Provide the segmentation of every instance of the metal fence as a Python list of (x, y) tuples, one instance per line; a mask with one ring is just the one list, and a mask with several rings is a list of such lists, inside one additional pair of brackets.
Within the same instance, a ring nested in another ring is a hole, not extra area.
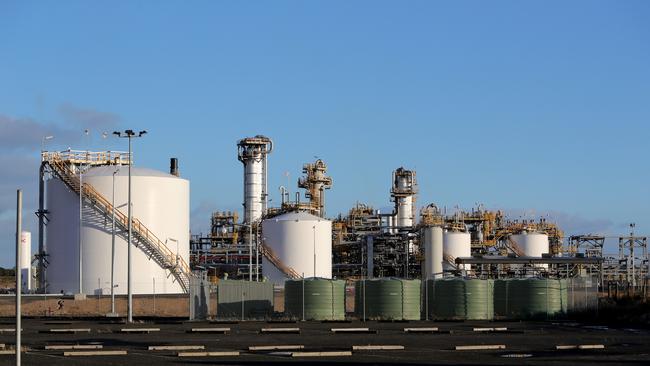
[(567, 279), (567, 313), (589, 311), (596, 311), (598, 308), (598, 294), (599, 296), (598, 286), (599, 280), (597, 276), (589, 276), (585, 277), (575, 277)]
[(264, 319), (271, 315), (273, 311), (273, 299), (274, 295), (273, 288), (273, 284), (269, 282), (257, 282), (226, 280), (222, 280), (216, 285), (218, 302), (217, 313), (217, 317), (222, 318), (257, 319)]
[(210, 296), (214, 293), (212, 284), (208, 280), (204, 272), (203, 274), (192, 276), (190, 278), (190, 293), (189, 316), (190, 320), (204, 320), (210, 318), (210, 309), (212, 309), (212, 302), (213, 296)]

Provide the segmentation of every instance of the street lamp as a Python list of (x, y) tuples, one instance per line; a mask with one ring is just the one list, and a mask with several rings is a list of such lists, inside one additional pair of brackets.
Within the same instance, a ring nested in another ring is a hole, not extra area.
[(166, 244), (168, 240), (176, 243), (176, 256), (175, 261), (176, 266), (178, 266), (179, 258), (179, 244), (178, 240), (170, 237), (169, 236), (166, 240)]
[(112, 236), (111, 259), (111, 316), (116, 316), (115, 309), (115, 301), (114, 290), (115, 286), (114, 281), (114, 275), (115, 253), (115, 178), (116, 174), (120, 171), (119, 166), (112, 174)]
[(46, 141), (49, 140), (53, 139), (54, 137), (53, 135), (49, 135), (47, 136), (43, 136), (42, 139), (41, 152), (45, 151), (44, 150), (44, 146)]
[(249, 281), (253, 282), (252, 281), (252, 266), (253, 262), (252, 253), (252, 224), (234, 224), (235, 226), (248, 227), (249, 231), (249, 236), (248, 240), (249, 244)]
[(128, 311), (127, 322), (132, 323), (133, 319), (132, 294), (132, 278), (131, 274), (132, 270), (131, 240), (132, 234), (132, 218), (131, 195), (132, 186), (131, 181), (131, 166), (133, 161), (132, 156), (132, 150), (131, 139), (137, 137), (141, 137), (148, 132), (144, 130), (136, 134), (134, 131), (129, 129), (122, 132), (114, 131), (113, 134), (120, 138), (127, 138), (128, 140), (129, 161), (128, 170), (128, 223), (127, 246), (127, 292), (128, 296), (127, 311)]
[[(87, 140), (86, 142), (86, 164), (84, 169), (83, 163), (80, 164), (78, 169), (79, 173), (79, 216), (78, 251), (79, 255), (78, 268), (79, 275), (78, 278), (78, 282), (79, 294), (83, 294), (83, 246), (82, 239), (83, 217), (83, 195), (84, 191), (83, 182), (83, 175), (84, 171), (88, 168), (89, 154), (89, 150)], [(89, 136), (89, 130), (85, 128), (84, 132), (85, 136)]]
[(315, 279), (316, 275), (316, 227), (315, 225), (311, 228), (313, 228), (313, 276)]

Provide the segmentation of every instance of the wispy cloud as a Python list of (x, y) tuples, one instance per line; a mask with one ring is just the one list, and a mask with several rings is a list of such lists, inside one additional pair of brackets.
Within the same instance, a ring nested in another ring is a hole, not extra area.
[(37, 220), (34, 214), (37, 208), (38, 196), (38, 174), (40, 162), (38, 153), (44, 136), (55, 136), (55, 140), (60, 144), (68, 144), (73, 145), (80, 142), (83, 136), (79, 131), (79, 127), (98, 130), (111, 128), (116, 126), (119, 119), (115, 114), (76, 107), (70, 104), (66, 104), (60, 107), (60, 112), (65, 121), (75, 125), (70, 127), (41, 122), (28, 118), (17, 118), (0, 113), (0, 252), (5, 253), (0, 256), (0, 266), (13, 267), (16, 190), (23, 189), (23, 223), (25, 230), (35, 231), (37, 226)]
[(36, 156), (29, 156), (12, 153), (4, 153), (0, 150), (0, 171), (9, 173), (3, 175), (0, 181), (0, 249), (3, 253), (0, 257), (0, 266), (7, 267), (12, 267), (13, 263), (16, 205), (16, 189), (23, 189), (23, 230), (34, 231), (36, 227), (36, 221), (34, 213), (37, 209), (38, 195), (38, 172), (39, 162)]
[(40, 149), (42, 140), (44, 136), (52, 135), (64, 141), (76, 141), (80, 139), (79, 134), (72, 130), (67, 129), (51, 124), (43, 124), (28, 118), (14, 118), (0, 114), (0, 152), (14, 151), (18, 150), (29, 151), (37, 151)]
[(73, 105), (69, 103), (64, 103), (59, 107), (58, 111), (65, 121), (76, 125), (79, 127), (97, 130), (107, 130), (118, 126), (121, 117), (113, 113), (100, 111), (90, 108), (86, 108)]

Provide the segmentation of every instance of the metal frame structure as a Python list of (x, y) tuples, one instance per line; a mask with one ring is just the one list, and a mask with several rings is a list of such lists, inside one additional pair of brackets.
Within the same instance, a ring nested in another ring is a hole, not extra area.
[[(625, 280), (634, 287), (641, 283), (646, 283), (643, 280), (650, 272), (647, 247), (647, 237), (635, 236), (633, 230), (629, 236), (619, 237), (619, 267), (625, 268)], [(641, 256), (636, 253), (640, 248)], [(634, 229), (634, 223), (629, 226)], [(640, 263), (637, 262), (638, 259)]]
[(321, 159), (317, 159), (314, 163), (308, 163), (303, 165), (302, 173), (306, 176), (298, 178), (298, 187), (301, 188), (306, 189), (305, 197), (310, 200), (310, 210), (312, 214), (322, 217), (325, 216), (324, 190), (332, 188), (332, 178), (326, 175), (327, 166)]

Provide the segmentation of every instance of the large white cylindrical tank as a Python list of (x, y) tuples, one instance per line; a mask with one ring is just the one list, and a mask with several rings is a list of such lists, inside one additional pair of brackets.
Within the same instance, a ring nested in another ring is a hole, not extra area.
[[(82, 291), (86, 294), (110, 293), (111, 277), (112, 216), (101, 215), (86, 202), (83, 208), (83, 227), (79, 232), (79, 197), (58, 179), (54, 178), (47, 182), (47, 205), (49, 221), (46, 240), (49, 264), (47, 268), (48, 291), (52, 293), (79, 293), (79, 236), (81, 233), (82, 253)], [(132, 216), (138, 219), (173, 252), (189, 264), (189, 181), (160, 171), (132, 167)], [(182, 293), (182, 289), (173, 276), (133, 244), (132, 249), (132, 292), (136, 294), (167, 293)], [(113, 186), (115, 190), (115, 207), (126, 215), (128, 198), (128, 166), (103, 166), (92, 168), (83, 175), (83, 182), (91, 184), (109, 203), (113, 201)], [(116, 294), (127, 294), (127, 245), (126, 234), (116, 224), (114, 281)]]
[[(446, 270), (452, 270), (457, 268), (450, 263), (459, 257), (471, 257), (471, 238), (470, 233), (466, 232), (452, 231), (448, 231), (443, 233), (443, 268)], [(467, 269), (470, 267), (466, 265), (460, 265), (458, 269)]]
[(244, 222), (248, 223), (257, 221), (262, 217), (264, 200), (263, 193), (263, 182), (264, 178), (263, 163), (262, 157), (258, 158), (252, 158), (246, 161), (245, 165), (244, 174)]
[[(304, 277), (311, 277), (332, 278), (332, 226), (331, 221), (303, 212), (291, 212), (262, 221), (262, 236), (264, 242), (286, 266), (292, 268), (301, 276), (304, 272)], [(264, 257), (263, 262), (263, 275), (273, 282), (283, 284), (287, 277)], [(316, 264), (314, 268), (314, 255)]]
[[(549, 253), (549, 242), (548, 235), (535, 232), (528, 233), (524, 231), (522, 233), (510, 236), (511, 240), (516, 244), (516, 248), (523, 256), (532, 257), (542, 257), (542, 254)], [(540, 267), (547, 268), (548, 264), (537, 265)]]
[[(409, 227), (413, 226), (413, 195), (398, 198), (397, 206), (396, 219), (395, 225), (398, 227)], [(405, 191), (410, 189), (408, 177), (406, 176), (399, 176), (397, 183), (397, 188), (401, 191)]]
[(425, 255), (424, 272), (425, 279), (434, 278), (441, 278), (443, 269), (442, 267), (443, 257), (443, 229), (440, 227), (424, 227), (422, 230), (423, 242)]
[(32, 269), (31, 260), (32, 257), (31, 252), (31, 232), (27, 231), (21, 231), (21, 253), (20, 260), (21, 280), (22, 292), (29, 292), (31, 289), (31, 267)]

